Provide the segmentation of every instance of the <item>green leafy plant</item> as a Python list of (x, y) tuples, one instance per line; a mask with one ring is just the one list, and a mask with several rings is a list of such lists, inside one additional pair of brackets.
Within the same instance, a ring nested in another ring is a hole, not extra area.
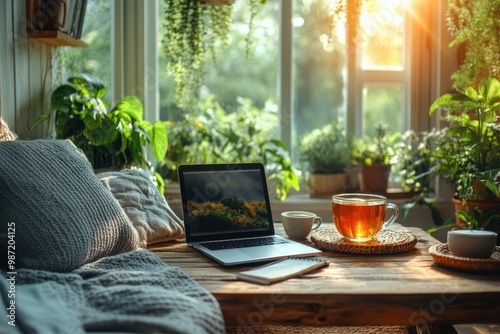
[(352, 152), (354, 161), (358, 163), (370, 166), (373, 165), (389, 165), (395, 156), (395, 145), (402, 135), (398, 132), (389, 135), (385, 125), (381, 124), (376, 127), (376, 133), (373, 138), (369, 137), (360, 138), (358, 137), (353, 138), (353, 145)]
[[(163, 47), (167, 57), (167, 75), (172, 76), (175, 82), (175, 96), (176, 104), (181, 108), (191, 107), (196, 104), (197, 99), (195, 95), (196, 89), (200, 87), (205, 71), (205, 64), (207, 52), (211, 54), (213, 61), (217, 62), (215, 49), (227, 45), (232, 19), (232, 9), (231, 5), (234, 1), (228, 0), (224, 1), (204, 0), (165, 0), (166, 8), (163, 17), (163, 24), (165, 31), (163, 42)], [(252, 42), (253, 22), (257, 9), (258, 4), (265, 4), (268, 0), (249, 0), (251, 8), (247, 41), (247, 57), (249, 57)]]
[(163, 176), (175, 181), (177, 166), (184, 163), (260, 162), (264, 164), (270, 181), (276, 182), (275, 189), (278, 198), (285, 199), (291, 189), (299, 190), (298, 176), (292, 167), (289, 155), (283, 142), (277, 138), (276, 126), (278, 122), (277, 107), (274, 103), (268, 101), (262, 110), (254, 105), (250, 99), (238, 98), (238, 109), (232, 112), (228, 112), (222, 108), (212, 95), (204, 98), (199, 104), (199, 108), (196, 113), (188, 114), (180, 121), (170, 123), (169, 138), (169, 149), (160, 169)]
[(311, 173), (324, 174), (344, 173), (346, 168), (350, 165), (351, 159), (351, 140), (347, 135), (341, 121), (340, 122), (328, 124), (322, 128), (313, 130), (302, 138), (299, 150), (302, 160), (307, 163), (307, 168)]
[[(436, 173), (440, 174), (453, 185), (456, 198), (464, 204), (466, 208), (465, 212), (457, 211), (457, 217), (466, 219), (464, 222), (473, 226), (478, 226), (477, 220), (484, 226), (488, 220), (489, 215), (497, 215), (500, 211), (500, 157), (498, 153), (500, 149), (500, 127), (498, 123), (500, 116), (500, 81), (493, 77), (485, 77), (479, 82), (477, 89), (471, 86), (458, 93), (447, 93), (438, 98), (429, 109), (430, 115), (440, 108), (444, 109), (446, 119), (449, 123), (449, 127), (444, 129), (442, 140), (433, 154), (436, 164)], [(473, 202), (497, 202), (498, 204), (494, 210), (489, 210), (488, 214), (472, 205), (466, 205)], [(477, 217), (482, 214), (481, 220)]]
[(496, 196), (500, 193), (498, 176), (500, 172), (500, 156), (497, 152), (500, 148), (500, 128), (498, 122), (500, 115), (500, 81), (493, 77), (486, 77), (480, 81), (477, 90), (473, 87), (469, 87), (462, 93), (447, 93), (438, 98), (429, 109), (430, 115), (439, 108), (444, 108), (449, 124), (442, 143), (435, 152), (434, 156), (437, 160), (436, 172), (447, 178), (456, 188), (459, 198), (471, 200), (485, 200), (484, 195), (475, 191), (473, 186), (474, 180), (484, 185)]
[(500, 215), (493, 211), (489, 212), (485, 212), (481, 210), (475, 206), (468, 210), (457, 210), (454, 214), (466, 224), (465, 228), (472, 229), (470, 230), (475, 230), (479, 229), (483, 230), (489, 226), (491, 222), (492, 223), (500, 219)]
[(489, 76), (493, 76), (500, 79), (500, 45), (498, 41), (500, 37), (500, 2), (497, 0), (483, 0), (479, 1), (457, 0), (448, 0), (448, 8), (446, 14), (448, 29), (452, 35), (453, 39), (449, 46), (458, 46), (463, 49), (464, 53), (463, 61), (458, 70), (452, 74), (452, 78), (454, 82), (454, 88), (458, 90), (463, 90), (470, 86), (477, 86), (478, 82), (484, 77)]
[(438, 199), (433, 186), (436, 175), (435, 170), (436, 166), (433, 156), (434, 152), (441, 143), (444, 131), (435, 129), (418, 133), (412, 130), (408, 131), (401, 136), (402, 141), (395, 145), (395, 151), (396, 161), (394, 168), (395, 181), (400, 185), (402, 189), (412, 195), (412, 199), (408, 201), (401, 207), (403, 219), (405, 219), (410, 211), (417, 206), (422, 206), (429, 209), (434, 223), (438, 228), (448, 227), (452, 220), (447, 218), (435, 205)]
[[(143, 119), (143, 109), (142, 104), (136, 96), (128, 96), (110, 110), (107, 102), (102, 99), (106, 92), (103, 82), (97, 77), (87, 74), (81, 74), (68, 78), (67, 83), (56, 88), (51, 96), (51, 107), (54, 111), (54, 117), (56, 137), (60, 139), (70, 139), (87, 157), (95, 169), (114, 169), (135, 166), (151, 170), (152, 164), (148, 157), (148, 150), (150, 147), (156, 159), (161, 161), (166, 153), (168, 141), (167, 129), (164, 123), (159, 121), (153, 124)], [(41, 115), (34, 126), (37, 126), (43, 122), (51, 120), (51, 114)]]

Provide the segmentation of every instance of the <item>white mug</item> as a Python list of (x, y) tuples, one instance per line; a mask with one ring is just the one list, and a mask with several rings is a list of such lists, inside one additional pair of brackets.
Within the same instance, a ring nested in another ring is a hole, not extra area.
[(312, 230), (316, 230), (321, 224), (322, 222), (321, 218), (314, 213), (303, 211), (287, 211), (281, 213), (282, 223), (285, 231), (287, 235), (290, 239), (305, 239), (309, 234)]

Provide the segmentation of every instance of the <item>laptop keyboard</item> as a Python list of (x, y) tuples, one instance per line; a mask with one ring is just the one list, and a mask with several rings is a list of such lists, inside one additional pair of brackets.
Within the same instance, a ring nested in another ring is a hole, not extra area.
[(287, 241), (274, 237), (267, 237), (263, 238), (250, 239), (236, 240), (221, 241), (209, 242), (203, 242), (198, 244), (212, 250), (216, 250), (229, 249), (249, 247), (262, 246), (280, 244), (287, 243)]

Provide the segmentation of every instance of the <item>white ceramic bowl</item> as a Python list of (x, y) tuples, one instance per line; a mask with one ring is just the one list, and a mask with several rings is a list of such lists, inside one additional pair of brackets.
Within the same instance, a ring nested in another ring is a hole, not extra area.
[(492, 254), (494, 252), (497, 241), (497, 235), (495, 232), (478, 230), (458, 230), (454, 231), (449, 231), (447, 237), (448, 245), (453, 255), (460, 257), (473, 258), (489, 258)]

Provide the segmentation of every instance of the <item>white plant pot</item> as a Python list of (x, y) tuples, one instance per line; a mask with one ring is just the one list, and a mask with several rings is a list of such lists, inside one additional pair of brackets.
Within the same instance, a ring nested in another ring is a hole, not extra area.
[(450, 251), (456, 256), (470, 258), (489, 258), (492, 254), (494, 252), (497, 240), (497, 235), (495, 232), (479, 230), (457, 230), (453, 231), (449, 231), (447, 237), (447, 241)]

